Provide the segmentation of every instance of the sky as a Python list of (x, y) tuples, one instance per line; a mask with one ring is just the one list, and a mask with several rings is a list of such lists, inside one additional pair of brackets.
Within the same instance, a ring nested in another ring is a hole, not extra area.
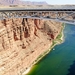
[(75, 4), (75, 0), (21, 0), (24, 1), (31, 1), (40, 2), (44, 1), (48, 3), (49, 4), (53, 4), (51, 5), (56, 4), (58, 5), (63, 4)]

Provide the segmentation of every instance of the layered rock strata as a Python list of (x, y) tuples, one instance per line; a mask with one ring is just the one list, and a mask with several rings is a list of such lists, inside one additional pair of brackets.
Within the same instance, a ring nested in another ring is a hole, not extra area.
[(35, 63), (35, 61), (38, 57), (39, 55), (43, 53), (47, 50), (49, 49), (52, 44), (52, 42), (57, 36), (60, 32), (62, 27), (61, 23), (50, 21), (41, 20), (35, 19), (23, 19), (19, 18), (17, 19), (5, 19), (0, 21), (0, 75), (21, 75), (27, 68), (31, 66), (34, 61)]

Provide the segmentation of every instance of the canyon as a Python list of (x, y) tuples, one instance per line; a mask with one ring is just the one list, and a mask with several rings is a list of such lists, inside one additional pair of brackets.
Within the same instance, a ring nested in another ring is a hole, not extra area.
[(52, 45), (53, 40), (58, 36), (61, 31), (62, 27), (62, 23), (48, 20), (46, 21), (47, 20), (32, 19), (18, 18), (14, 18), (12, 19), (8, 19), (0, 20), (0, 75), (22, 75), (22, 73), (26, 70), (34, 63), (35, 63), (35, 61), (39, 56), (40, 55), (42, 54), (49, 49)]

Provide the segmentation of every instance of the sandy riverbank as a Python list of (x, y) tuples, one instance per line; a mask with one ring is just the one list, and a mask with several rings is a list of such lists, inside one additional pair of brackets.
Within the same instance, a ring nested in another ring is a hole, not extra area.
[(24, 71), (22, 75), (26, 75), (31, 69), (33, 67), (29, 67), (25, 72)]

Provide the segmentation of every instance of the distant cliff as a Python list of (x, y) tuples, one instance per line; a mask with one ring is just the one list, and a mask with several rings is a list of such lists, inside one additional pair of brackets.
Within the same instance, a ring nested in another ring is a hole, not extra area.
[(39, 56), (41, 54), (42, 54), (49, 49), (52, 44), (52, 42), (60, 32), (62, 27), (61, 23), (56, 22), (52, 21), (48, 21), (35, 19), (23, 19), (25, 18), (21, 19), (19, 18), (17, 19), (8, 19), (0, 20), (0, 75), (21, 75), (26, 69), (32, 65)]
[(28, 1), (16, 0), (0, 0), (0, 5), (47, 5), (47, 3), (45, 2), (32, 2)]

